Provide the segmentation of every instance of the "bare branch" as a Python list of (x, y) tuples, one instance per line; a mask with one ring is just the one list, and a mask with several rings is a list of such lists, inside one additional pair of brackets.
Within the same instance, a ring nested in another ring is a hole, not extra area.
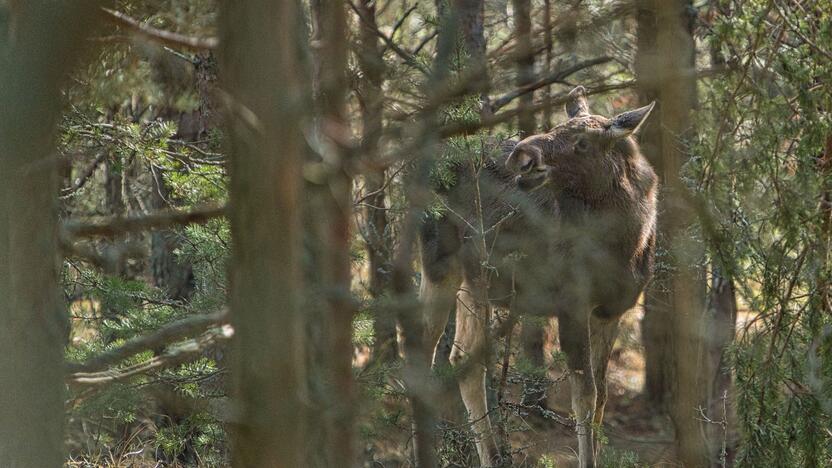
[(103, 7), (101, 10), (108, 21), (116, 25), (124, 27), (131, 31), (135, 35), (152, 42), (165, 46), (176, 48), (183, 48), (198, 51), (215, 49), (218, 44), (218, 38), (203, 38), (190, 36), (163, 30), (146, 25), (131, 17), (123, 13)]
[(495, 111), (503, 107), (513, 100), (524, 95), (543, 87), (563, 80), (577, 72), (596, 65), (610, 62), (614, 58), (605, 56), (583, 61), (561, 70), (557, 70), (531, 83), (511, 91), (492, 101), (492, 110)]
[[(548, 108), (562, 105), (568, 101), (568, 93), (562, 93), (552, 97), (550, 100), (533, 105), (533, 106), (514, 109), (490, 116), (485, 117), (478, 121), (467, 121), (449, 124), (439, 129), (439, 134), (441, 138), (449, 138), (455, 136), (471, 134), (482, 129), (493, 127), (511, 120), (522, 112), (538, 112)], [(586, 95), (600, 94), (614, 90), (629, 88), (635, 86), (635, 81), (630, 81), (608, 85), (599, 86), (587, 89)]]
[(115, 217), (96, 222), (85, 223), (75, 220), (66, 221), (63, 228), (64, 232), (68, 239), (82, 237), (109, 237), (137, 231), (156, 229), (162, 229), (185, 224), (203, 224), (215, 218), (225, 216), (226, 210), (225, 206), (206, 206), (187, 211), (164, 211), (138, 217)]
[(426, 75), (429, 75), (429, 70), (422, 64), (417, 61), (414, 56), (400, 47), (389, 37), (377, 28), (375, 24), (367, 19), (361, 11), (351, 0), (347, 0), (347, 3), (368, 29), (381, 38), (385, 45), (389, 48), (401, 58), (409, 65)]

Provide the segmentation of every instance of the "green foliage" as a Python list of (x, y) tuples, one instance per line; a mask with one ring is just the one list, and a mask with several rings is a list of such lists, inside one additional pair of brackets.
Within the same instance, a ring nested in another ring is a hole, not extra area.
[(598, 463), (599, 468), (646, 468), (650, 465), (641, 462), (636, 454), (631, 451), (623, 450), (619, 451), (609, 447), (604, 447), (601, 451)]
[(731, 17), (719, 17), (708, 40), (711, 47), (724, 57), (734, 58), (741, 71), (703, 84), (704, 108), (699, 114), (699, 134), (692, 151), (696, 156), (688, 167), (697, 189), (712, 205), (713, 229), (707, 233), (713, 259), (736, 281), (741, 296), (756, 316), (739, 334), (731, 353), (731, 365), (736, 374), (737, 410), (742, 437), (737, 462), (739, 466), (821, 466), (832, 457), (832, 437), (820, 427), (828, 427), (832, 414), (828, 405), (830, 372), (827, 364), (832, 357), (822, 331), (831, 323), (827, 308), (817, 300), (830, 283), (830, 265), (822, 198), (829, 195), (831, 174), (818, 163), (832, 130), (832, 95), (828, 87), (817, 86), (818, 80), (832, 73), (832, 64), (819, 50), (831, 50), (832, 44), (828, 30), (829, 11), (819, 9), (811, 20), (796, 6), (776, 6), (777, 16), (793, 33), (816, 40), (812, 45), (802, 40), (795, 44), (767, 40), (771, 28), (763, 19), (772, 14), (772, 2), (720, 2), (725, 8), (743, 4)]

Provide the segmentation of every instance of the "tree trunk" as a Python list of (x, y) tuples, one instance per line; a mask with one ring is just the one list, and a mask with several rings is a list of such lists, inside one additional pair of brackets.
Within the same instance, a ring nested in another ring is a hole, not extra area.
[(331, 384), (328, 411), (324, 414), (328, 429), (328, 444), (332, 459), (342, 466), (357, 466), (354, 420), (354, 406), (355, 394), (352, 373), (352, 322), (357, 308), (351, 294), (350, 246), (352, 237), (351, 223), (353, 202), (352, 195), (352, 179), (349, 173), (349, 154), (345, 148), (352, 135), (345, 116), (347, 47), (344, 3), (313, 0), (311, 6), (313, 21), (312, 39), (316, 49), (317, 74), (313, 76), (316, 87), (316, 107), (320, 113), (318, 117), (318, 129), (322, 141), (329, 142), (323, 162), (328, 166), (325, 188), (321, 193), (324, 210), (321, 214), (325, 223), (323, 248), (322, 279), (328, 307), (323, 318), (328, 380)]
[[(732, 276), (720, 266), (719, 253), (715, 247), (710, 254), (711, 285), (709, 293), (707, 317), (709, 328), (706, 333), (707, 341), (706, 351), (708, 367), (711, 371), (709, 376), (707, 415), (712, 420), (723, 421), (723, 425), (710, 424), (706, 427), (709, 446), (711, 450), (710, 457), (713, 465), (719, 459), (721, 466), (727, 466), (727, 426), (729, 415), (729, 406), (728, 397), (732, 383), (732, 374), (727, 361), (727, 348), (733, 341), (735, 337), (736, 322), (738, 309), (737, 305), (736, 290)], [(720, 41), (713, 37), (710, 49), (711, 67), (725, 66), (726, 62), (721, 52)], [(718, 1), (712, 1), (712, 8), (719, 9)], [(717, 119), (729, 117), (717, 115)]]
[(0, 36), (0, 190), (0, 320), (0, 374), (4, 380), (0, 395), (0, 461), (7, 467), (45, 467), (62, 466), (64, 462), (64, 346), (66, 342), (67, 318), (58, 292), (57, 207), (58, 180), (54, 144), (55, 130), (61, 107), (60, 86), (87, 44), (87, 36), (92, 33), (98, 3), (93, 1), (61, 2), (34, 1), (24, 4), (11, 20), (15, 26), (13, 37)]
[[(668, 353), (670, 330), (670, 307), (671, 301), (667, 261), (666, 224), (660, 221), (658, 228), (656, 272), (652, 281), (645, 293), (644, 308), (641, 330), (645, 359), (645, 395), (654, 407), (664, 411), (670, 382), (667, 372), (669, 368)], [(656, 0), (638, 0), (636, 13), (637, 27), (637, 52), (635, 60), (635, 68), (639, 99), (643, 105), (656, 101), (654, 115), (661, 116), (662, 101), (658, 99), (660, 86), (657, 40), (658, 25), (657, 20)], [(641, 150), (651, 163), (664, 184), (662, 132), (660, 119), (649, 119), (643, 126), (639, 139)], [(660, 212), (666, 212), (664, 197), (660, 197)]]
[(463, 69), (478, 71), (468, 77), (472, 89), (480, 89), (481, 115), (486, 116), (492, 114), (490, 102), (487, 91), (489, 77), (486, 68), (486, 42), (484, 34), (484, 0), (451, 0), (451, 15), (458, 23), (458, 28), (461, 39), (466, 60), (462, 65)]
[[(373, 358), (380, 362), (389, 362), (397, 357), (395, 317), (389, 308), (381, 305), (380, 300), (390, 292), (390, 278), (392, 267), (392, 235), (386, 208), (385, 169), (373, 169), (365, 176), (365, 185), (368, 196), (364, 210), (364, 235), (368, 254), (369, 282), (369, 291), (376, 304), (374, 319), (375, 340), (373, 347)], [(362, 126), (362, 144), (365, 160), (374, 161), (380, 157), (379, 150), (380, 138), (383, 127), (383, 95), (381, 91), (383, 86), (385, 65), (382, 50), (379, 45), (379, 38), (373, 30), (376, 24), (376, 6), (374, 0), (361, 0), (358, 6), (364, 18), (360, 23), (360, 46), (357, 53), (358, 63), (364, 78), (359, 86)]]
[(663, 226), (664, 244), (672, 270), (669, 275), (670, 297), (668, 317), (671, 325), (669, 347), (665, 350), (670, 358), (665, 374), (670, 376), (668, 405), (675, 429), (677, 450), (680, 461), (687, 467), (704, 467), (710, 465), (709, 452), (703, 433), (697, 408), (707, 408), (709, 367), (705, 354), (706, 344), (701, 335), (709, 327), (704, 301), (706, 291), (702, 267), (705, 246), (688, 232), (695, 221), (692, 208), (684, 201), (681, 191), (685, 190), (680, 171), (688, 157), (685, 141), (691, 130), (691, 115), (696, 105), (695, 48), (693, 32), (692, 0), (666, 0), (658, 3), (657, 18), (657, 43), (660, 76), (659, 97), (661, 102), (662, 156), (661, 174), (665, 184), (665, 208), (659, 222)]
[(220, 76), (229, 99), (227, 122), (230, 138), (230, 217), (232, 242), (230, 306), (236, 334), (231, 358), (237, 413), (231, 456), (235, 466), (299, 467), (305, 465), (305, 371), (302, 315), (299, 306), (302, 295), (299, 266), (301, 247), (301, 214), (298, 208), (302, 199), (302, 98), (305, 94), (305, 82), (298, 52), (303, 18), (298, 4), (293, 1), (240, 0), (220, 3), (221, 50), (220, 55)]
[[(180, 261), (176, 253), (182, 246), (181, 233), (173, 229), (164, 229), (151, 232), (151, 250), (150, 259), (153, 284), (164, 291), (167, 297), (176, 301), (188, 301), (193, 295), (195, 288), (193, 268), (189, 262)], [(172, 193), (164, 178), (163, 170), (151, 165), (152, 189), (150, 195), (149, 205), (155, 210), (159, 211), (172, 208)]]
[[(516, 81), (517, 87), (522, 87), (532, 82), (534, 77), (534, 57), (531, 39), (531, 5), (530, 0), (512, 0), (516, 42), (515, 55), (517, 75)], [(518, 122), (521, 138), (534, 134), (536, 130), (535, 116), (533, 112), (527, 112), (519, 113)], [(533, 104), (533, 92), (525, 94), (519, 98), (518, 107), (527, 108)]]
[[(552, 15), (551, 0), (544, 0), (544, 8), (542, 24), (544, 39), (545, 56), (542, 73), (543, 75), (547, 75), (552, 71), (553, 53), (553, 48), (551, 16)], [(547, 106), (544, 110), (543, 121), (544, 130), (549, 130), (552, 126), (552, 116), (553, 110), (551, 106)], [(548, 102), (551, 97), (551, 84), (543, 87), (541, 91), (544, 102)]]

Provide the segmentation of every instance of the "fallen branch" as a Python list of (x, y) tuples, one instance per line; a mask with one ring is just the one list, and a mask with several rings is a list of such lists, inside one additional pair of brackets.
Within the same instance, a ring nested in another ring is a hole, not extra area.
[(167, 345), (206, 328), (220, 324), (226, 321), (228, 317), (227, 309), (217, 313), (196, 315), (169, 324), (148, 335), (138, 337), (130, 340), (119, 347), (100, 354), (82, 363), (72, 363), (67, 365), (69, 373), (88, 373), (95, 372), (116, 364), (140, 352), (161, 347)]
[(85, 223), (75, 220), (71, 220), (64, 223), (63, 230), (68, 239), (80, 237), (109, 237), (139, 231), (157, 229), (162, 229), (185, 224), (204, 224), (212, 219), (224, 216), (226, 212), (225, 206), (207, 206), (185, 211), (165, 211), (137, 217), (115, 217), (96, 222)]
[(215, 49), (219, 42), (217, 38), (202, 38), (185, 35), (156, 28), (143, 24), (137, 20), (123, 13), (103, 7), (101, 10), (108, 21), (118, 26), (122, 26), (129, 30), (135, 35), (152, 42), (165, 46), (176, 48), (183, 48), (198, 51)]

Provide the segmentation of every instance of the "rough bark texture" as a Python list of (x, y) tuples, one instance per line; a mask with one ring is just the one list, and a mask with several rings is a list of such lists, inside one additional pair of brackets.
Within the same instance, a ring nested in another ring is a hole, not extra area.
[(60, 109), (60, 86), (87, 44), (86, 37), (94, 31), (93, 22), (98, 1), (57, 2), (33, 1), (19, 7), (11, 21), (14, 25), (13, 35), (0, 37), (0, 194), (0, 313), (4, 325), (0, 329), (0, 374), (4, 380), (0, 396), (0, 456), (3, 466), (24, 468), (62, 466), (64, 459), (63, 443), (64, 415), (63, 349), (66, 336), (66, 319), (58, 293), (57, 202), (58, 179), (53, 140)]
[(302, 141), (300, 96), (305, 95), (299, 58), (299, 31), (303, 23), (299, 5), (293, 1), (242, 0), (221, 3), (220, 24), (223, 48), (220, 52), (220, 76), (229, 99), (227, 123), (230, 134), (230, 202), (229, 213), (234, 253), (231, 263), (230, 307), (236, 332), (232, 360), (237, 420), (233, 434), (232, 459), (236, 466), (304, 467), (305, 378), (302, 318), (299, 307), (301, 294), (299, 267), (301, 247), (301, 225), (300, 221)]

